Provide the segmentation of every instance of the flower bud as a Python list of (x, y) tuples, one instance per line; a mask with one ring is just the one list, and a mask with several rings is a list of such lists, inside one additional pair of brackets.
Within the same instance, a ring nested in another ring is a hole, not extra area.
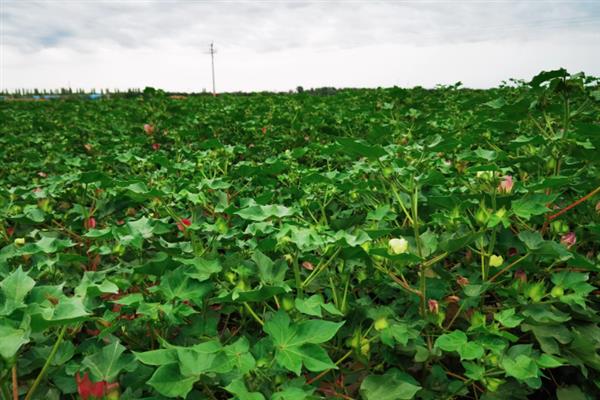
[(437, 301), (438, 300), (430, 299), (428, 301), (428, 305), (429, 311), (433, 314), (438, 314), (439, 312), (439, 305)]
[(310, 271), (314, 270), (314, 265), (309, 261), (305, 261), (302, 263), (302, 267)]
[(14, 240), (14, 244), (18, 246), (20, 245), (24, 245), (25, 243), (25, 238), (17, 238)]
[(402, 238), (393, 238), (389, 240), (388, 245), (391, 252), (391, 253), (396, 255), (406, 253), (408, 249), (408, 243), (406, 239)]
[(84, 228), (88, 230), (96, 227), (96, 221), (94, 217), (90, 217), (84, 221)]
[(456, 280), (457, 284), (461, 286), (466, 286), (470, 283), (468, 278), (461, 276), (459, 276)]
[(460, 297), (459, 297), (455, 295), (450, 295), (446, 297), (445, 300), (448, 303), (458, 303), (460, 301)]
[(527, 276), (525, 271), (521, 270), (517, 270), (514, 275), (514, 278), (522, 283), (526, 283), (527, 281)]

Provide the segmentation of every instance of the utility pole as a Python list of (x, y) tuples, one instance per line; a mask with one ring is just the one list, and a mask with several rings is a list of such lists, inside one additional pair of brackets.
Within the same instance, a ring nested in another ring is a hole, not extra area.
[(216, 53), (216, 49), (214, 48), (214, 44), (212, 41), (209, 48), (209, 52), (211, 56), (212, 77), (212, 79), (213, 96), (216, 96), (215, 79), (214, 59), (214, 54)]

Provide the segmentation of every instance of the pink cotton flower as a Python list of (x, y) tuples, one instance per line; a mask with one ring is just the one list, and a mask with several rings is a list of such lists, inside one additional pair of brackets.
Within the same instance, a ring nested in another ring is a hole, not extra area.
[(189, 219), (185, 218), (183, 218), (182, 217), (181, 222), (177, 222), (177, 227), (181, 232), (185, 232), (186, 228), (192, 224), (192, 223)]
[(561, 237), (560, 242), (568, 248), (571, 248), (576, 242), (576, 236), (574, 232), (569, 232), (562, 236)]
[(147, 135), (152, 135), (154, 133), (154, 129), (155, 129), (153, 125), (149, 124), (144, 124), (144, 130)]
[(511, 193), (514, 185), (513, 177), (511, 175), (507, 175), (503, 177), (501, 182), (499, 183), (498, 190), (500, 193), (504, 193), (507, 194)]

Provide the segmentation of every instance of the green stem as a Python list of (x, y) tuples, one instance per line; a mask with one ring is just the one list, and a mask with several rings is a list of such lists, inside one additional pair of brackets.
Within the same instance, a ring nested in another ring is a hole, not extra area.
[(301, 278), (300, 273), (300, 268), (298, 262), (298, 252), (296, 252), (294, 256), (292, 264), (296, 283), (296, 287), (298, 295), (298, 298), (303, 298), (303, 287)]
[(413, 224), (413, 219), (408, 211), (405, 206), (400, 195), (394, 186), (392, 185), (391, 187), (392, 191), (402, 210), (411, 224)]
[(348, 310), (347, 303), (347, 297), (349, 285), (351, 277), (351, 275), (348, 275), (348, 278), (347, 278), (343, 296), (340, 311), (342, 311), (342, 313), (346, 314), (347, 308)]
[(30, 389), (25, 396), (25, 400), (30, 400), (40, 383), (51, 364), (57, 352), (59, 347), (62, 342), (67, 329), (67, 325), (63, 325), (59, 333), (59, 335), (45, 363)]
[[(417, 250), (418, 255), (421, 259), (423, 253), (419, 230), (418, 207), (418, 186), (414, 182), (414, 177), (413, 182), (412, 205), (411, 209), (412, 213), (412, 222)], [(425, 274), (427, 267), (426, 263), (421, 263), (420, 268), (420, 273), (419, 290), (421, 295), (420, 300), (420, 307), (421, 315), (425, 317), (426, 309), (426, 274)]]
[(526, 254), (510, 264), (494, 275), (489, 281), (490, 283), (494, 281), (501, 275), (512, 268), (514, 266), (522, 261), (527, 258), (530, 254), (531, 253), (526, 253)]
[[(493, 228), (491, 239), (489, 243), (487, 256), (492, 256), (495, 245), (497, 233), (497, 226)], [(489, 257), (484, 257), (484, 273), (481, 280), (486, 281), (489, 274)], [(491, 199), (492, 201), (492, 213), (495, 213), (497, 208), (496, 199), (496, 186), (494, 186)]]
[(207, 393), (209, 397), (213, 400), (217, 400), (217, 399), (214, 394), (210, 388), (207, 384), (203, 382), (202, 384), (204, 389)]
[(10, 392), (7, 386), (7, 382), (3, 382), (1, 386), (2, 394), (4, 399), (9, 400), (10, 400)]
[(254, 311), (250, 305), (247, 302), (243, 302), (244, 306), (246, 309), (255, 320), (262, 326), (264, 326), (264, 322)]
[(320, 264), (316, 267), (315, 268), (304, 281), (300, 286), (305, 287), (309, 284), (330, 264), (340, 251), (342, 249), (338, 248), (325, 263), (321, 264)]
[(329, 280), (330, 285), (332, 292), (333, 300), (336, 307), (339, 309), (340, 306), (339, 301), (337, 294), (337, 291), (334, 284), (332, 277), (330, 275)]

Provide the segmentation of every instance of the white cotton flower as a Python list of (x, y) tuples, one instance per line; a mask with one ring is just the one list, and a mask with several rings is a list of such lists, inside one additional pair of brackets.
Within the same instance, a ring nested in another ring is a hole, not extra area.
[(408, 243), (406, 239), (402, 238), (391, 238), (388, 243), (391, 253), (396, 255), (405, 253), (408, 249)]

